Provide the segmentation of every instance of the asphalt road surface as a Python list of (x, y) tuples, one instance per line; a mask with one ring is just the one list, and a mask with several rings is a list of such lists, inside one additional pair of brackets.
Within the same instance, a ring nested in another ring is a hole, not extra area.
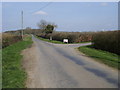
[(118, 87), (118, 71), (106, 66), (106, 65), (99, 63), (80, 53), (74, 48), (81, 46), (90, 44), (91, 43), (81, 44), (64, 44), (66, 45), (60, 44), (55, 44), (42, 41), (32, 36), (32, 38), (36, 46), (38, 51), (37, 55), (39, 56), (39, 60), (36, 65), (37, 69), (35, 74), (35, 78), (34, 78), (36, 82), (37, 83), (36, 88), (114, 88)]

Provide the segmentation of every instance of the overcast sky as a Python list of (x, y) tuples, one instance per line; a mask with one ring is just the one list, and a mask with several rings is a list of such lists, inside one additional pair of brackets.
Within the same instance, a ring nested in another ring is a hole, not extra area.
[(38, 22), (42, 19), (47, 20), (45, 21), (53, 22), (58, 25), (57, 31), (77, 31), (81, 32), (88, 31), (92, 31), (111, 30), (117, 30), (118, 26), (118, 3), (116, 2), (74, 2), (76, 3), (70, 2), (30, 2), (16, 2), (18, 3), (12, 2), (5, 2), (3, 3), (2, 4), (2, 25), (3, 31), (14, 30), (21, 29), (21, 12), (23, 9), (24, 13), (24, 28), (29, 27), (34, 28), (38, 28), (37, 25)]

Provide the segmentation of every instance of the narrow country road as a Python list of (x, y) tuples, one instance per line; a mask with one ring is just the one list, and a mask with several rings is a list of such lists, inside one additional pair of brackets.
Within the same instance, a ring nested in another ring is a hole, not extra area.
[(91, 43), (81, 44), (64, 44), (66, 45), (60, 44), (54, 44), (39, 40), (33, 36), (32, 37), (32, 38), (36, 46), (38, 51), (37, 55), (39, 56), (39, 61), (38, 61), (36, 66), (37, 68), (36, 73), (32, 73), (35, 75), (34, 81), (36, 82), (36, 88), (113, 88), (118, 87), (118, 71), (99, 63), (95, 61), (90, 59), (90, 58), (85, 56), (77, 51), (75, 48), (80, 46), (89, 44)]

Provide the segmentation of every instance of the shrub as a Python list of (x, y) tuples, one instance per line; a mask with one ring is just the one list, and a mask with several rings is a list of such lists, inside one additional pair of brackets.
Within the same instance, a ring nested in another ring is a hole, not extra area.
[(69, 41), (69, 43), (73, 43), (77, 42), (77, 40), (79, 37), (79, 35), (75, 33), (72, 34), (71, 32), (70, 35), (69, 33), (67, 37)]
[(6, 47), (12, 44), (22, 40), (22, 37), (20, 36), (12, 35), (14, 34), (3, 33), (2, 36), (2, 48)]
[(120, 55), (120, 51), (118, 45), (120, 45), (120, 41), (119, 43), (118, 40), (120, 37), (120, 30), (116, 31), (114, 31), (100, 32), (94, 35), (92, 40), (93, 44), (93, 46), (94, 48), (103, 50), (118, 54)]
[(67, 38), (67, 34), (62, 32), (56, 32), (52, 34), (53, 40), (62, 41), (63, 41), (64, 38)]
[(55, 33), (44, 35), (46, 34), (40, 33), (42, 34), (36, 35), (38, 36), (49, 39), (52, 34), (52, 36), (53, 40), (62, 41), (64, 40), (62, 39), (68, 39), (69, 41), (69, 43), (75, 43), (84, 42), (91, 41), (92, 37), (94, 33), (92, 32), (85, 32), (87, 33), (79, 32), (53, 32)]

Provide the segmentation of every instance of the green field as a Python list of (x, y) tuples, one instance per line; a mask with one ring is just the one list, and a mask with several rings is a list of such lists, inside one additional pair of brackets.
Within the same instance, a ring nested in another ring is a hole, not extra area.
[(80, 51), (87, 55), (88, 56), (94, 58), (94, 59), (107, 65), (115, 68), (120, 69), (120, 66), (117, 64), (120, 64), (120, 58), (119, 60), (120, 57), (120, 56), (119, 56), (116, 54), (105, 51), (99, 50), (92, 48), (89, 46), (84, 46), (82, 47), (77, 48), (80, 50), (78, 51)]
[(27, 37), (23, 40), (25, 41), (21, 41), (11, 45), (7, 47), (2, 50), (2, 71), (3, 69), (2, 74), (2, 87), (5, 88), (24, 88), (25, 86), (26, 74), (22, 67), (22, 58), (21, 51), (26, 48), (29, 47), (30, 47), (31, 43), (32, 45), (32, 40), (30, 36), (28, 37)]

